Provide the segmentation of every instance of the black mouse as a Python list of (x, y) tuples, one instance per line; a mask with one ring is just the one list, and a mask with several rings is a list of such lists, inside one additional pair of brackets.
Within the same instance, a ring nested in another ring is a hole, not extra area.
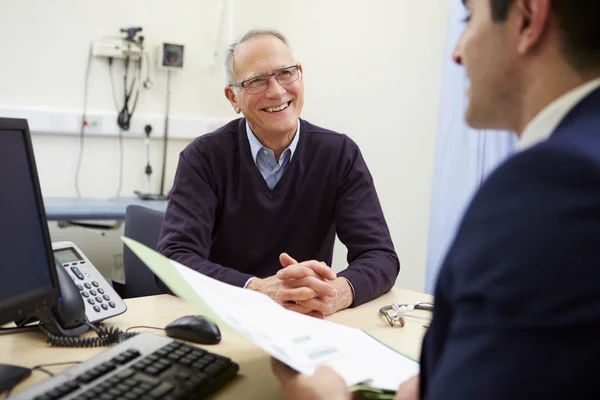
[(218, 325), (199, 315), (187, 316), (181, 317), (170, 323), (165, 328), (166, 335), (172, 338), (202, 344), (218, 344), (221, 340), (221, 335)]

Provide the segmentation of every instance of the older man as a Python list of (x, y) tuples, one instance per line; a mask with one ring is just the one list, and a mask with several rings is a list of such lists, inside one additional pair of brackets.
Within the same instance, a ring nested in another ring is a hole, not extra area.
[[(600, 2), (593, 0), (465, 0), (468, 13), (465, 29), (455, 49), (454, 60), (465, 68), (471, 83), (466, 120), (473, 128), (512, 130), (520, 137), (521, 150), (492, 173), (475, 196), (465, 214), (453, 243), (443, 263), (436, 288), (434, 318), (423, 342), (420, 377), (407, 383), (397, 393), (397, 399), (409, 398), (478, 400), (515, 399), (600, 399), (600, 381), (597, 374), (600, 354), (600, 89)], [(329, 369), (323, 369), (314, 377), (300, 376), (276, 362), (275, 368), (288, 398), (335, 399), (349, 398), (348, 391)]]
[[(347, 136), (314, 125), (300, 118), (304, 100), (303, 67), (295, 58), (286, 38), (274, 30), (252, 30), (229, 47), (225, 62), (227, 84), (225, 94), (236, 113), (242, 113), (244, 117), (233, 121), (214, 132), (198, 137), (182, 151), (158, 246), (161, 253), (199, 272), (227, 283), (264, 293), (294, 311), (321, 317), (345, 308), (362, 304), (388, 291), (394, 284), (399, 272), (399, 264), (381, 208), (371, 175), (357, 145)], [(330, 267), (336, 233), (348, 249), (348, 267), (336, 277)]]

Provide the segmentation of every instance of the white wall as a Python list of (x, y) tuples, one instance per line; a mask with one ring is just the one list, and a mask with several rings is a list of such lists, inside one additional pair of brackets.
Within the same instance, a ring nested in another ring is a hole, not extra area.
[[(440, 87), (447, 5), (413, 0), (326, 0), (226, 0), (233, 5), (232, 25), (226, 24), (219, 45), (221, 51), (233, 32), (236, 36), (253, 27), (275, 27), (288, 36), (304, 66), (306, 95), (303, 117), (316, 124), (348, 134), (359, 144), (372, 171), (402, 265), (399, 286), (417, 290), (423, 290), (429, 205), (434, 143)], [(187, 52), (185, 69), (173, 76), (172, 115), (229, 119), (235, 117), (222, 93), (223, 79), (219, 59), (214, 67), (210, 67), (218, 21), (218, 2), (205, 0), (54, 0), (20, 0), (1, 4), (0, 47), (6, 56), (0, 66), (0, 107), (46, 108), (81, 110), (84, 74), (90, 40), (115, 35), (120, 27), (141, 25), (150, 47), (162, 40), (185, 43)], [(74, 196), (74, 180), (79, 142), (74, 136), (35, 135), (34, 144), (43, 193), (47, 196)], [(80, 185), (84, 196), (110, 197), (116, 192), (118, 171), (117, 138), (86, 138)], [(116, 234), (108, 238), (73, 229), (60, 231), (51, 223), (52, 240), (72, 239), (103, 269), (111, 266), (121, 247)], [(141, 138), (125, 138), (125, 168), (122, 196), (145, 187), (144, 173), (145, 158)], [(114, 110), (106, 62), (93, 60), (88, 110), (106, 111)], [(154, 88), (142, 93), (137, 113), (141, 114), (163, 114), (166, 76), (163, 71), (153, 71)], [(167, 188), (171, 182), (179, 152), (188, 141), (179, 140), (170, 142)], [(153, 141), (152, 164), (157, 173), (160, 166), (160, 141)], [(338, 245), (334, 265), (338, 269), (344, 266), (345, 252)], [(154, 133), (161, 135), (162, 127), (155, 127)]]
[[(236, 2), (234, 27), (236, 34), (255, 27), (270, 27), (279, 29), (288, 36), (304, 68), (305, 90), (305, 105), (303, 117), (316, 124), (348, 134), (359, 144), (372, 173), (402, 266), (397, 286), (423, 291), (426, 254), (426, 245), (438, 103), (440, 95), (444, 41), (448, 2), (407, 0), (301, 0), (255, 0)], [(338, 269), (344, 266), (346, 250), (337, 245), (334, 266)]]

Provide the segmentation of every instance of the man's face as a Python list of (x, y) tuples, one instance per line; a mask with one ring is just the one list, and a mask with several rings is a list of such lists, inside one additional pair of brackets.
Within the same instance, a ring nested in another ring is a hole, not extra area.
[(456, 63), (465, 67), (470, 83), (468, 94), (469, 99), (466, 114), (466, 123), (474, 129), (511, 129), (515, 118), (516, 100), (519, 92), (516, 56), (509, 50), (512, 48), (506, 26), (508, 22), (493, 22), (490, 7), (490, 0), (466, 0), (465, 4), (468, 15), (465, 28), (453, 52), (453, 58)]
[[(300, 77), (295, 81), (282, 86), (273, 77), (269, 78), (265, 90), (257, 93), (251, 93), (243, 88), (236, 88), (236, 95), (230, 87), (224, 90), (236, 113), (243, 113), (255, 134), (260, 136), (273, 137), (293, 134), (297, 128), (298, 119), (302, 111), (304, 96), (304, 90), (301, 66), (299, 70)], [(255, 76), (270, 74), (280, 69), (297, 64), (285, 43), (273, 36), (264, 35), (255, 37), (243, 43), (236, 51), (234, 57), (234, 82), (244, 81)]]

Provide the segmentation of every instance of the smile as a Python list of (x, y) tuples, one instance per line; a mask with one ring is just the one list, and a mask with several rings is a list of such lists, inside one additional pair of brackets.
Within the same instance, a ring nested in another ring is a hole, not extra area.
[(280, 112), (286, 109), (291, 103), (291, 101), (289, 101), (289, 102), (281, 104), (281, 105), (273, 107), (269, 107), (262, 110), (265, 111), (269, 113)]

